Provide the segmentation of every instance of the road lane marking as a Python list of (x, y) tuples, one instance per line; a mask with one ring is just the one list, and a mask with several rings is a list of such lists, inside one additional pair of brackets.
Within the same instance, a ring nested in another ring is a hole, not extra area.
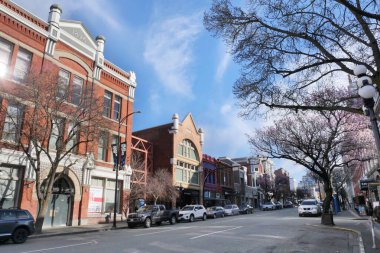
[(236, 227), (229, 229), (218, 231), (214, 232), (201, 235), (190, 238), (192, 241), (192, 239), (196, 239), (202, 237), (208, 236), (210, 235), (224, 232), (237, 229), (241, 228), (243, 226), (239, 226), (237, 227)]
[(164, 229), (159, 231), (146, 233), (134, 235), (136, 237), (148, 235), (156, 234), (165, 232), (176, 231), (178, 230), (192, 228), (190, 227), (180, 227), (182, 228), (170, 229)]
[(270, 238), (277, 239), (287, 239), (287, 237), (281, 236), (268, 235), (258, 234), (252, 234), (249, 236), (258, 237)]
[(39, 252), (52, 250), (65, 248), (72, 247), (80, 246), (84, 245), (93, 244), (97, 244), (98, 242), (94, 240), (92, 240), (92, 241), (84, 243), (74, 244), (62, 246), (49, 248), (41, 249), (38, 250), (26, 251), (20, 253), (26, 253)]

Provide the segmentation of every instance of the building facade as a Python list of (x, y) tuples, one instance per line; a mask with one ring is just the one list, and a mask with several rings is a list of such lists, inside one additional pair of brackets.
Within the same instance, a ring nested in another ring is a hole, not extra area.
[[(103, 36), (93, 37), (80, 21), (68, 21), (61, 19), (62, 11), (58, 5), (51, 5), (48, 21), (44, 21), (17, 5), (9, 1), (0, 1), (0, 74), (2, 106), (3, 111), (0, 129), (2, 138), (0, 142), (0, 192), (2, 208), (17, 207), (28, 209), (35, 216), (38, 208), (36, 190), (34, 186), (36, 176), (27, 160), (24, 153), (17, 149), (17, 144), (21, 141), (25, 141), (24, 145), (31, 145), (25, 140), (17, 140), (18, 133), (26, 121), (16, 107), (9, 103), (10, 91), (15, 87), (22, 87), (24, 78), (32, 72), (37, 73), (49, 70), (57, 72), (59, 76), (58, 95), (62, 92), (68, 93), (67, 108), (74, 108), (86, 94), (84, 92), (85, 88), (90, 87), (92, 92), (102, 99), (102, 112), (107, 127), (101, 130), (102, 135), (96, 142), (84, 144), (69, 156), (76, 162), (67, 168), (68, 159), (60, 163), (58, 169), (59, 179), (54, 183), (53, 192), (46, 215), (44, 226), (81, 225), (103, 221), (106, 214), (112, 211), (115, 205), (114, 197), (117, 193), (117, 214), (121, 215), (123, 205), (122, 200), (129, 190), (129, 183), (130, 168), (128, 167), (131, 153), (131, 133), (132, 117), (128, 117), (133, 111), (134, 95), (136, 84), (135, 72), (126, 72), (104, 58), (106, 42)], [(126, 142), (127, 169), (123, 168), (119, 173), (118, 182), (116, 180), (110, 145), (116, 143), (118, 139)], [(57, 133), (64, 135), (69, 132), (70, 126), (67, 121)], [(44, 175), (48, 174), (50, 169), (47, 157), (43, 161)], [(15, 119), (21, 128), (11, 128), (9, 122)], [(125, 117), (126, 122), (122, 123), (119, 134), (118, 129), (120, 119)], [(63, 119), (69, 117), (62, 112)], [(50, 135), (56, 134), (53, 128)]]
[(133, 135), (144, 139), (153, 144), (153, 171), (160, 169), (167, 169), (172, 176), (172, 180), (173, 186), (177, 187), (181, 192), (179, 199), (174, 203), (169, 203), (174, 207), (183, 206), (187, 204), (193, 204), (202, 202), (202, 173), (200, 172), (202, 163), (203, 130), (200, 127), (198, 130), (190, 113), (180, 122), (178, 114), (174, 114), (172, 118), (172, 122), (167, 124), (137, 131), (133, 133)]

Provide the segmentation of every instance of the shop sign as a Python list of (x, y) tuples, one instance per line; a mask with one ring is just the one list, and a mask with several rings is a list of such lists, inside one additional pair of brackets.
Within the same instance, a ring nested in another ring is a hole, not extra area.
[(368, 189), (369, 183), (373, 182), (373, 180), (367, 179), (363, 179), (365, 180), (360, 180), (360, 190), (363, 191), (367, 191)]

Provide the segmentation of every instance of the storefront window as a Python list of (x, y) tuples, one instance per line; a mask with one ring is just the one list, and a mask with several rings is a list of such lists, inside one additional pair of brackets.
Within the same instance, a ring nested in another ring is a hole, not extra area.
[(15, 168), (4, 167), (0, 167), (0, 208), (6, 209), (7, 208), (14, 207), (18, 207), (19, 189), (21, 184), (19, 175), (20, 171), (19, 169)]
[[(114, 207), (115, 193), (115, 180), (111, 179), (101, 178), (92, 178), (91, 182), (90, 195), (89, 207), (88, 212), (91, 213), (106, 213), (113, 212)], [(121, 181), (119, 181), (117, 192), (117, 198), (120, 200)], [(116, 209), (119, 213), (120, 210), (120, 201), (118, 201)]]

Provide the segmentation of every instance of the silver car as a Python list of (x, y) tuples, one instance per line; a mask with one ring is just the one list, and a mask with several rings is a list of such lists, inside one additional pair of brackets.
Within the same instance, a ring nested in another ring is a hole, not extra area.
[(224, 206), (225, 215), (230, 215), (228, 216), (237, 215), (239, 214), (239, 210), (240, 210), (238, 206), (235, 204), (229, 204)]
[(271, 202), (267, 202), (263, 203), (262, 208), (263, 211), (274, 210), (276, 209), (276, 206), (273, 201), (269, 201)]

